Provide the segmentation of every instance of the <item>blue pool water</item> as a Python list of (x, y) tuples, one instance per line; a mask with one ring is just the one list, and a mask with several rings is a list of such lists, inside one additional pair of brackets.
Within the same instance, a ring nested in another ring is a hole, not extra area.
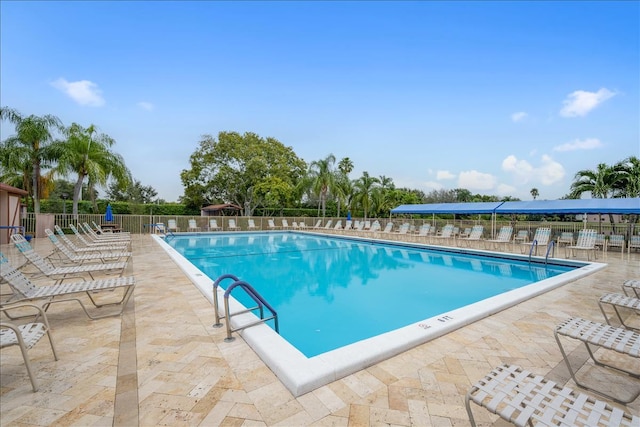
[[(281, 233), (247, 233), (186, 235), (168, 239), (167, 243), (213, 280), (223, 274), (232, 274), (251, 284), (278, 311), (280, 334), (306, 356), (310, 357), (435, 316), (568, 271), (575, 267), (538, 264), (503, 258), (490, 257), (406, 246), (285, 232)], [(232, 295), (248, 308), (256, 305), (242, 293), (234, 291)], [(223, 288), (232, 282), (222, 282)]]

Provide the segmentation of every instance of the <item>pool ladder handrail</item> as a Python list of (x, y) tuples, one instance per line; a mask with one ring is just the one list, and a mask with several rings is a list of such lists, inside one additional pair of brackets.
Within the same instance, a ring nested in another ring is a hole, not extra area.
[[(555, 255), (555, 241), (551, 239), (547, 249), (545, 257), (545, 264), (549, 263), (548, 262), (549, 253), (552, 251), (552, 257), (556, 256)], [(529, 254), (529, 263), (531, 263), (532, 254), (535, 247), (537, 250), (538, 241), (534, 239), (532, 242), (531, 248)]]
[(545, 264), (549, 263), (548, 262), (549, 253), (552, 252), (552, 257), (555, 257), (555, 243), (557, 243), (553, 240), (551, 240), (548, 246), (545, 257)]
[(535, 247), (536, 251), (536, 255), (537, 253), (537, 247), (538, 243), (536, 239), (535, 239), (531, 242), (531, 246), (529, 254), (529, 263), (531, 263), (532, 254), (534, 250)]
[[(231, 279), (235, 281), (228, 287), (224, 293), (224, 304), (227, 335), (224, 342), (229, 342), (234, 341), (235, 337), (232, 337), (232, 333), (260, 324), (265, 323), (270, 320), (274, 320), (274, 327), (276, 332), (279, 333), (278, 315), (275, 310), (249, 283), (239, 280), (236, 276), (229, 274), (225, 274), (217, 279), (214, 283), (214, 309), (217, 323), (212, 326), (217, 327), (222, 326), (220, 322), (220, 316), (218, 310), (217, 288), (222, 280), (227, 279)], [(229, 297), (232, 290), (238, 287), (242, 288), (247, 294), (251, 298), (259, 305), (233, 313), (230, 313), (229, 304)], [(231, 328), (231, 317), (241, 314), (255, 311), (260, 310), (260, 319), (256, 321), (249, 323), (235, 329)], [(264, 306), (272, 313), (270, 317), (264, 317)]]

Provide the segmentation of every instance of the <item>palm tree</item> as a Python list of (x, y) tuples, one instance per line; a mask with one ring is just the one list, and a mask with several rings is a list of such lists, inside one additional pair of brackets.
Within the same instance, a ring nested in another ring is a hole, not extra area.
[(348, 211), (351, 209), (351, 203), (353, 195), (354, 189), (352, 181), (345, 175), (340, 174), (336, 177), (333, 190), (337, 201), (338, 213), (337, 211), (338, 218), (340, 215), (340, 208), (343, 200)]
[(326, 209), (326, 201), (327, 193), (334, 187), (335, 178), (333, 168), (336, 159), (333, 154), (330, 154), (324, 159), (311, 162), (309, 170), (309, 174), (311, 178), (311, 183), (313, 191), (320, 194), (322, 211), (322, 215), (324, 218)]
[(338, 164), (338, 174), (337, 174), (334, 188), (337, 201), (337, 215), (340, 216), (341, 204), (346, 199), (348, 209), (349, 209), (350, 201), (353, 191), (353, 186), (348, 176), (353, 169), (354, 168), (353, 163), (349, 157), (344, 157)]
[(593, 198), (607, 198), (613, 194), (615, 188), (614, 184), (618, 181), (622, 174), (613, 167), (600, 163), (595, 171), (591, 170), (580, 170), (575, 174), (574, 181), (571, 185), (571, 195), (579, 199), (584, 192), (590, 192)]
[(539, 196), (539, 192), (537, 188), (532, 188), (530, 191), (530, 193), (534, 200)]
[(53, 139), (52, 131), (63, 127), (58, 118), (52, 115), (39, 116), (31, 115), (26, 117), (13, 109), (2, 107), (0, 111), (0, 119), (9, 121), (14, 125), (16, 134), (8, 138), (0, 144), (0, 149), (3, 174), (12, 175), (12, 181), (16, 182), (18, 176), (22, 175), (22, 183), (25, 190), (30, 192), (32, 198), (35, 213), (40, 213), (40, 200), (44, 193), (44, 189), (51, 177), (42, 177), (42, 169), (50, 166), (56, 159), (56, 154), (49, 149)]
[(342, 174), (347, 176), (352, 172), (354, 167), (353, 163), (349, 157), (344, 157), (346, 158), (341, 159), (338, 165), (338, 169)]
[(364, 212), (364, 219), (366, 220), (368, 215), (369, 209), (371, 205), (372, 200), (373, 192), (379, 182), (377, 178), (369, 176), (368, 172), (365, 171), (359, 179), (355, 181), (354, 185), (355, 189), (355, 194), (354, 198), (359, 204), (362, 208)]
[[(132, 181), (130, 173), (126, 166), (123, 157), (109, 150), (116, 142), (106, 134), (97, 134), (97, 130), (94, 125), (84, 128), (74, 122), (66, 131), (67, 139), (53, 145), (59, 156), (56, 172), (65, 175), (69, 173), (77, 173), (77, 179), (74, 186), (73, 203), (73, 214), (78, 215), (78, 201), (80, 200), (82, 187), (85, 177), (88, 177), (89, 192), (97, 185), (106, 186), (109, 178), (113, 178), (122, 189)], [(94, 200), (94, 209), (96, 208)]]
[[(614, 167), (600, 163), (595, 171), (589, 170), (581, 170), (576, 173), (574, 181), (571, 185), (571, 193), (572, 197), (579, 198), (584, 192), (590, 192), (593, 198), (607, 198), (614, 195), (617, 183), (621, 180), (623, 173)], [(614, 224), (613, 215), (609, 213), (610, 223)]]
[(619, 180), (614, 183), (616, 190), (616, 195), (622, 197), (640, 197), (640, 159), (635, 156), (631, 156), (616, 164), (614, 168), (618, 173)]

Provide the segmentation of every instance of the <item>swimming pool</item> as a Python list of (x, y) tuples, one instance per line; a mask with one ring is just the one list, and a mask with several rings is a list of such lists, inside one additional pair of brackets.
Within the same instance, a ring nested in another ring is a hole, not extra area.
[[(309, 233), (271, 232), (267, 233), (249, 233), (181, 234), (169, 240), (168, 252), (211, 301), (211, 281), (224, 273), (231, 273), (252, 284), (279, 312), (280, 329), (285, 341), (264, 325), (243, 330), (243, 337), (280, 378), (293, 394), (298, 395), (514, 304), (535, 295), (595, 271), (599, 265), (554, 260), (547, 265), (538, 263), (529, 264), (527, 257), (486, 255), (483, 251), (455, 250), (388, 242), (381, 245), (369, 239), (335, 238)], [(243, 300), (240, 293), (232, 293), (241, 303), (233, 302), (232, 311), (238, 310)], [(458, 291), (446, 296), (441, 292), (455, 287)], [(241, 317), (236, 321), (240, 325), (248, 320)]]

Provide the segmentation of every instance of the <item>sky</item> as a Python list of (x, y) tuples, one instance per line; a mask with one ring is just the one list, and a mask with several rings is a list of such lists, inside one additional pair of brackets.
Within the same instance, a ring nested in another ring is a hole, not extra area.
[[(338, 161), (348, 156), (354, 164), (352, 180), (364, 173), (392, 178), (396, 186), (425, 191), (465, 188), (474, 193), (531, 200), (531, 188), (538, 188), (539, 199), (558, 199), (567, 194), (577, 171), (595, 170), (600, 162), (611, 165), (630, 156), (640, 156), (640, 1), (506, 2), (383, 2), (278, 2), (150, 1), (32, 2), (0, 1), (0, 105), (27, 115), (54, 114), (67, 126), (74, 122), (86, 127), (93, 124), (116, 141), (113, 150), (123, 156), (135, 180), (156, 189), (160, 198), (174, 202), (184, 193), (179, 172), (189, 168), (189, 157), (197, 149), (203, 134), (216, 135), (221, 131), (250, 132), (277, 139), (308, 163), (334, 154)], [(0, 140), (13, 134), (13, 127), (5, 122), (0, 125)]]

